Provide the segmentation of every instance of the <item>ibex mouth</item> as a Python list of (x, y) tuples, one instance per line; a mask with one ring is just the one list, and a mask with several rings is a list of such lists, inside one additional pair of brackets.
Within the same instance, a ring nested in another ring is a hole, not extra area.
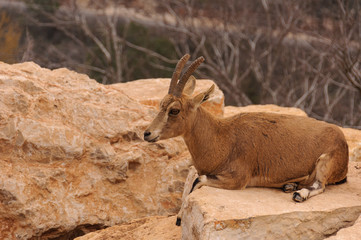
[(160, 136), (158, 136), (154, 138), (149, 140), (147, 138), (146, 141), (150, 142), (154, 142), (158, 141), (159, 137)]

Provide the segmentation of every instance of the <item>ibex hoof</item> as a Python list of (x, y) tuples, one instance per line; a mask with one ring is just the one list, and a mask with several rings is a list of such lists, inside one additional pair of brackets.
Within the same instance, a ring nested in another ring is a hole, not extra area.
[(181, 224), (181, 218), (177, 218), (176, 223), (177, 226), (180, 226)]
[(282, 188), (282, 190), (286, 193), (288, 193), (293, 192), (297, 190), (297, 184), (295, 183), (289, 183), (285, 184)]
[(190, 193), (192, 193), (196, 186), (200, 181), (199, 177), (197, 177), (194, 181), (192, 185), (192, 187), (190, 191)]
[(294, 192), (293, 195), (293, 200), (297, 202), (302, 202), (306, 200), (306, 199), (301, 196), (300, 193), (296, 192)]

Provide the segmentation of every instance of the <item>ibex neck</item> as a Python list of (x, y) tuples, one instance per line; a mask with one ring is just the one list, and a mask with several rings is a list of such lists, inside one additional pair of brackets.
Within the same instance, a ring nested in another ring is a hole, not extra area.
[(201, 107), (197, 108), (197, 113), (193, 122), (188, 126), (187, 133), (183, 136), (189, 150), (192, 156), (194, 164), (196, 168), (200, 174), (211, 174), (218, 166), (222, 159), (221, 153), (219, 151), (219, 141), (222, 141), (222, 131), (220, 131), (221, 123), (220, 119), (216, 118), (210, 113)]

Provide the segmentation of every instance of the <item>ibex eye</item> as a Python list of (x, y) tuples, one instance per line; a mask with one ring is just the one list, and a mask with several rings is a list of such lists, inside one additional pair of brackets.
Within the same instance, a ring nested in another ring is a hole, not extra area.
[(180, 111), (179, 109), (171, 109), (169, 112), (170, 115), (178, 115)]

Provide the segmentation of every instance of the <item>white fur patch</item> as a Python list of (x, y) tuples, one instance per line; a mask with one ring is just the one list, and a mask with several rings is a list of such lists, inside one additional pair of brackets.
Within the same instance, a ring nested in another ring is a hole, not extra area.
[(207, 176), (206, 175), (202, 175), (198, 178), (201, 183), (203, 183), (207, 182)]
[(308, 198), (309, 196), (310, 191), (308, 189), (304, 188), (296, 192), (300, 194), (300, 195), (304, 200)]
[(316, 183), (315, 181), (311, 187), (316, 190), (317, 189), (321, 188), (321, 186), (319, 182), (317, 180)]

